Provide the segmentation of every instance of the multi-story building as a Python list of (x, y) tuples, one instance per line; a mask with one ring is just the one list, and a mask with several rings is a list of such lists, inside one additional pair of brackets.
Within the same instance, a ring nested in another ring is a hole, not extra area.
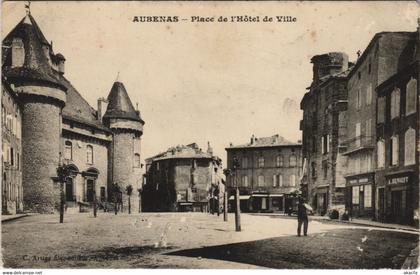
[(408, 54), (414, 45), (413, 40), (413, 33), (405, 32), (383, 32), (375, 35), (365, 50), (358, 59), (355, 65), (349, 74), (348, 87), (347, 132), (346, 150), (345, 154), (348, 158), (348, 168), (346, 174), (346, 179), (347, 197), (346, 205), (353, 217), (361, 217), (374, 218), (376, 199), (375, 191), (376, 147), (376, 95), (375, 90), (379, 85), (406, 65), (409, 60)]
[(205, 212), (209, 210), (210, 202), (213, 198), (218, 205), (213, 207), (220, 207), (223, 203), (224, 185), (222, 181), (222, 177), (223, 173), (221, 159), (213, 155), (213, 151), (209, 144), (206, 152), (199, 148), (196, 142), (185, 146), (180, 145), (170, 148), (166, 151), (150, 158), (146, 159), (146, 169), (145, 182), (142, 193), (142, 207), (143, 211), (198, 211)]
[[(53, 211), (59, 200), (59, 185), (57, 181), (57, 168), (61, 162), (67, 165), (72, 169), (72, 175), (64, 185), (67, 209), (76, 209), (80, 205), (91, 205), (95, 197), (102, 204), (110, 200), (111, 187), (117, 182), (123, 190), (122, 201), (127, 201), (128, 197), (124, 190), (130, 184), (135, 191), (141, 179), (140, 164), (140, 143), (144, 122), (140, 117), (139, 111), (134, 109), (123, 84), (116, 80), (107, 98), (98, 100), (98, 110), (93, 109), (82, 96), (64, 76), (65, 59), (62, 54), (54, 53), (52, 45), (45, 37), (29, 12), (2, 41), (2, 77), (3, 151), (3, 184), (6, 184), (6, 194), (3, 194), (3, 212), (13, 212), (13, 203), (19, 211), (23, 209), (44, 213)], [(139, 206), (133, 203), (134, 210)]]
[[(232, 144), (226, 148), (227, 154), (227, 167), (231, 172), (227, 177), (227, 187), (230, 192), (230, 200), (233, 200), (234, 189), (238, 186), (240, 193), (240, 206), (242, 211), (285, 211), (292, 207), (298, 193), (302, 166), (301, 149), (301, 144), (289, 142), (279, 135), (273, 135), (275, 136), (258, 138), (252, 136), (249, 143), (242, 145), (233, 146)], [(239, 168), (233, 169), (233, 163), (235, 159), (239, 162)]]
[(377, 150), (376, 192), (377, 204), (375, 216), (379, 221), (410, 224), (418, 223), (419, 199), (419, 156), (420, 152), (419, 129), (419, 108), (418, 104), (420, 95), (418, 86), (419, 72), (419, 58), (417, 60), (400, 70), (376, 88), (377, 96), (377, 114), (376, 118), (377, 134), (376, 144)]
[(22, 197), (22, 167), (21, 163), (22, 149), (22, 139), (21, 132), (22, 112), (21, 105), (11, 87), (6, 82), (2, 87), (2, 98), (1, 102), (2, 108), (1, 112), (2, 116), (2, 188), (2, 214), (15, 214), (15, 213), (23, 210)]
[(303, 119), (300, 126), (303, 134), (302, 152), (305, 165), (305, 172), (302, 181), (302, 192), (317, 213), (321, 215), (326, 214), (328, 209), (337, 209), (344, 208), (344, 196), (345, 180), (343, 176), (347, 164), (347, 160), (343, 153), (344, 149), (342, 145), (346, 134), (347, 83), (347, 76), (349, 72), (348, 56), (344, 53), (333, 52), (315, 56), (310, 60), (313, 64), (313, 80), (308, 92), (304, 96), (301, 102), (301, 108), (303, 112)]

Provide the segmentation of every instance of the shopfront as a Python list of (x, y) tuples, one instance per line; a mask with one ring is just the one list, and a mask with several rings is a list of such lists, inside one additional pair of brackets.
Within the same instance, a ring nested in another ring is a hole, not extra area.
[(378, 191), (379, 201), (379, 215), (384, 222), (403, 224), (409, 224), (413, 223), (413, 217), (412, 194), (410, 188), (413, 178), (411, 174), (406, 174), (392, 174), (386, 176), (386, 187), (382, 189), (384, 191)]
[(373, 218), (374, 216), (375, 203), (374, 202), (374, 175), (372, 174), (364, 176), (353, 178), (347, 180), (347, 196), (346, 207), (350, 213), (353, 218)]

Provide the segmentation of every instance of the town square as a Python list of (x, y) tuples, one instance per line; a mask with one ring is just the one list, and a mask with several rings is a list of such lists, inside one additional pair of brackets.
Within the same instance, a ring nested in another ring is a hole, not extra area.
[(10, 1), (2, 3), (5, 16), (2, 20), (2, 231), (1, 238), (3, 267), (7, 269), (129, 269), (346, 269), (417, 269), (419, 256), (420, 104), (420, 18), (413, 8), (416, 3), (379, 2), (378, 7), (369, 3), (268, 2), (261, 6), (234, 2), (168, 2), (156, 3), (129, 1), (103, 3), (89, 2)]

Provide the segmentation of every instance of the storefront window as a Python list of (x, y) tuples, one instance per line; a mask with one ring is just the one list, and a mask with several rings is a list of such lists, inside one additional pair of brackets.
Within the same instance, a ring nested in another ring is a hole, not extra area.
[(352, 189), (352, 203), (355, 204), (359, 204), (359, 186), (353, 186)]
[(372, 207), (372, 189), (371, 185), (365, 185), (364, 188), (364, 206), (365, 208), (369, 208)]

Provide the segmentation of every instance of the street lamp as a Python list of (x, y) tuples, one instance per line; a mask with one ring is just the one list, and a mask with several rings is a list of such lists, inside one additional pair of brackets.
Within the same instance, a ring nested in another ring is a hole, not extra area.
[(237, 175), (237, 170), (240, 166), (239, 161), (236, 157), (233, 160), (233, 167), (232, 169), (234, 173), (234, 180), (236, 189), (235, 200), (236, 205), (235, 214), (235, 227), (237, 232), (241, 231), (240, 216), (240, 196), (238, 180)]

